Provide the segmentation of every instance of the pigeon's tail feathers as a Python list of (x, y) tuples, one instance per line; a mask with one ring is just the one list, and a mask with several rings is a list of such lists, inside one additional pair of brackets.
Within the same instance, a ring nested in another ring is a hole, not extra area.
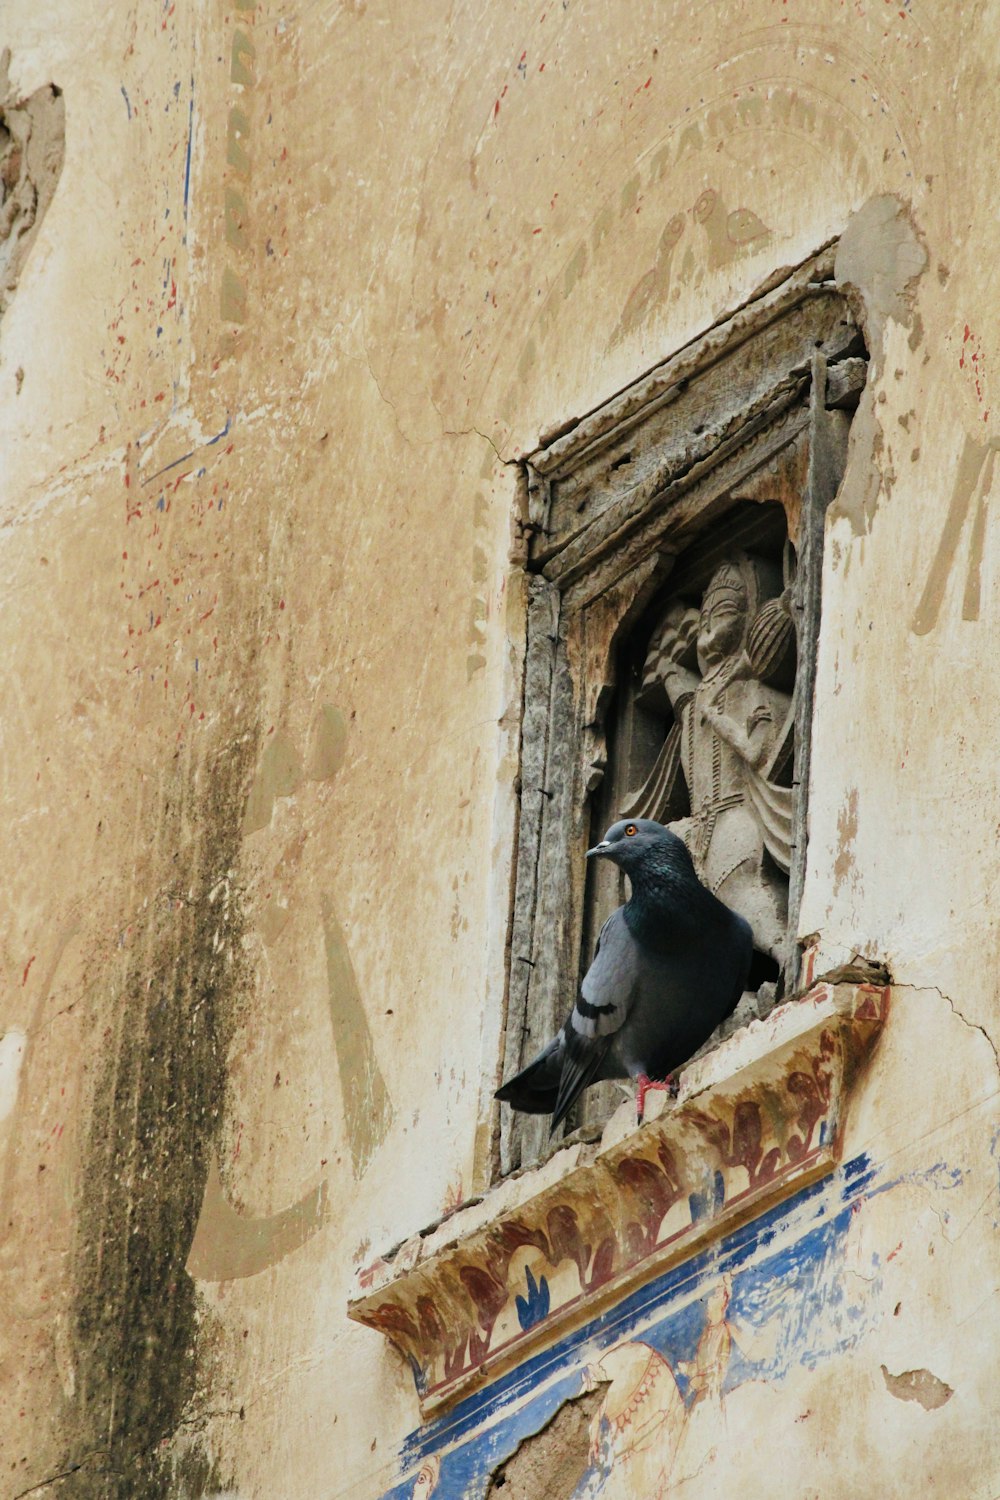
[(495, 1097), (522, 1112), (550, 1115), (557, 1105), (564, 1054), (561, 1032), (532, 1062), (496, 1090)]
[(592, 1041), (578, 1038), (570, 1026), (565, 1027), (566, 1047), (559, 1084), (558, 1095), (555, 1101), (550, 1130), (550, 1137), (555, 1131), (585, 1088), (599, 1078), (612, 1038), (610, 1036)]

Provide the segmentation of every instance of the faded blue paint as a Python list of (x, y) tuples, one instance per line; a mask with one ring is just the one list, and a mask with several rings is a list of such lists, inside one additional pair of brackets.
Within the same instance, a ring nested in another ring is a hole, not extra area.
[[(200, 449), (196, 448), (187, 452), (164, 466), (149, 477), (142, 480), (142, 486), (150, 484), (167, 472), (192, 458)], [(204, 448), (214, 446), (230, 433), (232, 422), (231, 415), (227, 415), (224, 427), (216, 434), (200, 446)], [(202, 474), (206, 471), (202, 469), (198, 472)]]
[(191, 82), (191, 93), (189, 103), (189, 124), (185, 162), (185, 172), (183, 197), (185, 217), (187, 221), (190, 188), (192, 153), (193, 129), (194, 80), (192, 75)]
[[(436, 1454), (441, 1470), (433, 1492), (435, 1500), (482, 1500), (492, 1472), (512, 1454), (523, 1439), (545, 1426), (564, 1402), (582, 1393), (584, 1369), (626, 1340), (637, 1339), (653, 1348), (668, 1364), (685, 1405), (693, 1400), (688, 1373), (706, 1327), (708, 1299), (725, 1277), (730, 1291), (724, 1320), (734, 1331), (722, 1385), (723, 1394), (749, 1381), (780, 1381), (792, 1368), (811, 1368), (854, 1347), (877, 1323), (879, 1316), (879, 1256), (873, 1255), (870, 1273), (858, 1279), (844, 1266), (849, 1223), (866, 1199), (906, 1179), (882, 1180), (865, 1154), (640, 1288), (614, 1306), (410, 1435), (399, 1454), (401, 1479), (382, 1500), (410, 1500), (420, 1463)], [(527, 1298), (518, 1298), (518, 1316), (532, 1318), (544, 1288), (527, 1270)], [(603, 1473), (599, 1464), (589, 1470), (577, 1493), (581, 1498), (599, 1491)], [(939, 1186), (954, 1185), (956, 1172), (942, 1163), (930, 1170)], [(754, 1335), (744, 1342), (769, 1352), (756, 1357), (740, 1347), (739, 1330)]]

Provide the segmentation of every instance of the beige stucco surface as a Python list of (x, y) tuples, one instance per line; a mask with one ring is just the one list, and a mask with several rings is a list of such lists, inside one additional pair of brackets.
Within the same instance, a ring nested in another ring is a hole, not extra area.
[[(913, 1181), (862, 1212), (850, 1250), (868, 1276), (872, 1245), (903, 1248), (882, 1266), (870, 1331), (850, 1356), (734, 1392), (680, 1494), (772, 1494), (776, 1444), (787, 1495), (1000, 1494), (994, 1413), (999, 1277), (997, 1175), (998, 542), (989, 503), (998, 433), (997, 6), (751, 0), (725, 7), (561, 1), (496, 6), (280, 3), (86, 7), (12, 0), (4, 11), (12, 101), (54, 82), (66, 100), (62, 175), (0, 327), (2, 802), (6, 863), (0, 1063), (3, 1325), (0, 1341), (0, 1494), (196, 1494), (372, 1500), (397, 1480), (397, 1448), (420, 1418), (409, 1372), (383, 1339), (345, 1317), (354, 1268), (484, 1187), (502, 1010), (523, 629), (522, 587), (509, 559), (518, 457), (670, 353), (867, 212), (844, 277), (866, 318), (873, 368), (828, 534), (811, 793), (811, 856), (803, 919), (832, 964), (857, 952), (887, 964), (903, 996), (852, 1116), (851, 1141)], [(925, 1369), (954, 1393), (937, 1407), (892, 1391), (892, 1376)]]

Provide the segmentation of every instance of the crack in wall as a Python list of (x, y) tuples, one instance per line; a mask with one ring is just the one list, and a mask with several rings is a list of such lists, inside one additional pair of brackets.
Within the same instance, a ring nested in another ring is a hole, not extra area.
[(25, 1497), (36, 1495), (81, 1471), (90, 1458), (97, 1455), (90, 1455), (79, 1463), (73, 1464), (17, 1493), (13, 1496), (11, 1500), (25, 1500)]
[(1000, 1057), (997, 1047), (989, 1033), (982, 1024), (971, 1021), (957, 1006), (952, 998), (936, 987), (933, 987), (936, 991), (948, 1004), (953, 1013), (966, 1027), (979, 1033), (986, 1041), (993, 1055), (994, 1063), (1000, 1075)]
[(909, 990), (916, 993), (934, 993), (949, 1006), (954, 1016), (969, 1029), (977, 1032), (984, 1038), (992, 1053), (998, 1076), (1000, 1076), (1000, 1053), (996, 1044), (990, 1034), (982, 1024), (970, 1020), (957, 1005), (953, 998), (936, 985), (922, 985), (893, 981), (893, 988), (900, 990)]
[(491, 437), (474, 426), (467, 429), (451, 429), (443, 428), (441, 435), (445, 437), (466, 437), (474, 435), (479, 437), (485, 441), (493, 451), (498, 462), (506, 467), (515, 466), (521, 461), (515, 458), (504, 458)]
[[(442, 438), (459, 438), (477, 436), (488, 444), (498, 462), (505, 467), (516, 466), (521, 462), (518, 458), (504, 458), (492, 437), (474, 425), (464, 429), (449, 429), (444, 424), (444, 416), (428, 392), (428, 397), (441, 424), (440, 433), (426, 439), (416, 446), (428, 446)], [(404, 442), (409, 446), (414, 446), (414, 440), (404, 429), (400, 421), (397, 405), (386, 393), (374, 369), (370, 353), (362, 314), (361, 343), (365, 366), (381, 400), (392, 412), (396, 428)]]

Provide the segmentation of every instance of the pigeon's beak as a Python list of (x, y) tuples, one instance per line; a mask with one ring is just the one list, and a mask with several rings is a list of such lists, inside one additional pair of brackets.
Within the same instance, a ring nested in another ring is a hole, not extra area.
[(588, 858), (607, 855), (613, 847), (610, 841), (606, 840), (602, 840), (601, 842), (586, 852), (586, 857)]

